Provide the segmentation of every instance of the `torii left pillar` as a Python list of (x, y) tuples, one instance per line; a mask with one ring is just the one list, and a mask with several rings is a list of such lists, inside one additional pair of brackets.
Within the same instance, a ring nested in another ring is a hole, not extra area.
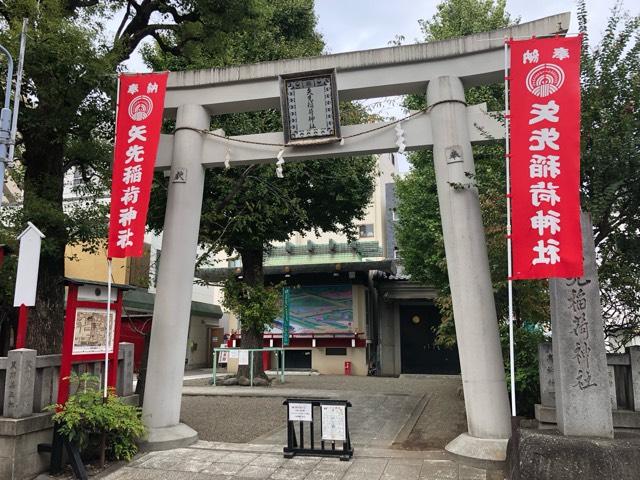
[(211, 117), (201, 105), (182, 105), (177, 110), (176, 129), (162, 243), (162, 261), (159, 267), (148, 360), (143, 407), (143, 420), (149, 432), (143, 450), (164, 450), (188, 445), (197, 440), (197, 432), (179, 421), (184, 370), (197, 246), (204, 185), (204, 171), (201, 164), (204, 135), (191, 129), (209, 130)]
[(477, 187), (475, 183), (475, 168), (469, 134), (464, 90), (460, 79), (452, 76), (441, 76), (429, 82), (427, 90), (427, 102), (431, 106), (434, 163), (450, 287), (466, 409), (468, 431), (447, 444), (445, 449), (454, 454), (484, 460), (505, 461), (507, 443), (511, 433), (508, 397), (483, 224)]

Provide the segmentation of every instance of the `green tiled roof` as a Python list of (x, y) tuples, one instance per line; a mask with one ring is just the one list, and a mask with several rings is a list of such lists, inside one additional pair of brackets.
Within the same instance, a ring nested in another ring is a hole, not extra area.
[[(138, 312), (152, 313), (154, 305), (155, 295), (145, 290), (139, 289), (134, 289), (124, 293), (123, 299), (124, 307), (134, 310)], [(221, 318), (223, 313), (219, 305), (205, 303), (203, 302), (191, 301), (191, 314), (202, 317), (218, 319)]]
[(271, 256), (264, 259), (264, 266), (285, 265), (323, 264), (328, 263), (336, 263), (347, 262), (362, 261), (362, 256), (355, 254), (344, 253), (330, 254), (313, 254), (307, 253), (305, 254), (293, 255)]
[(326, 255), (330, 255), (332, 259), (339, 255), (346, 255), (350, 259), (363, 258), (384, 257), (383, 249), (377, 241), (360, 241), (351, 243), (338, 243), (334, 242), (319, 244), (313, 244), (313, 252), (310, 253), (308, 244), (290, 244), (275, 246), (267, 253), (266, 258), (299, 256), (308, 257)]

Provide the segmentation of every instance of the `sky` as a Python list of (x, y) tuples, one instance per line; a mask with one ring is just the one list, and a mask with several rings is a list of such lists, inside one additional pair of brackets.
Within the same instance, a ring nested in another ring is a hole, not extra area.
[[(337, 53), (386, 47), (398, 36), (404, 36), (403, 44), (408, 44), (422, 41), (423, 36), (418, 23), (418, 19), (429, 19), (436, 13), (436, 5), (442, 0), (315, 0), (315, 11), (318, 18), (318, 30), (323, 34), (327, 53)], [(576, 0), (507, 0), (507, 11), (515, 18), (519, 17), (521, 22), (525, 22), (567, 11), (572, 13), (569, 32), (577, 32)], [(590, 39), (592, 46), (598, 42), (601, 37), (611, 10), (615, 4), (616, 0), (587, 0)], [(402, 118), (406, 113), (400, 106), (400, 98), (382, 100), (374, 99), (367, 102), (372, 111), (387, 117)], [(622, 8), (632, 14), (640, 14), (640, 2), (636, 0), (621, 0)], [(128, 70), (133, 71), (147, 71), (139, 56), (135, 56), (128, 62)], [(407, 171), (410, 165), (402, 158), (399, 164), (401, 171)]]
[[(315, 0), (315, 10), (319, 21), (317, 26), (323, 35), (329, 52), (334, 53), (384, 47), (398, 35), (404, 35), (406, 44), (423, 40), (417, 19), (429, 19), (436, 13), (436, 6), (441, 0)], [(576, 0), (507, 0), (507, 11), (514, 17), (520, 17), (521, 23), (571, 10), (572, 15), (570, 31), (577, 31)], [(587, 0), (587, 7), (589, 14), (589, 29), (593, 39), (599, 38), (609, 16), (610, 9), (615, 4), (615, 0)], [(640, 3), (635, 0), (623, 0), (622, 4), (624, 9), (636, 14), (640, 13)]]
[[(423, 41), (418, 19), (430, 19), (436, 12), (436, 6), (441, 0), (315, 0), (315, 9), (318, 20), (318, 29), (323, 34), (328, 54), (387, 47), (398, 36), (404, 36), (403, 43), (408, 44)], [(569, 32), (577, 32), (576, 0), (507, 0), (507, 10), (513, 18), (520, 18), (521, 23), (568, 11), (572, 13)], [(587, 7), (589, 22), (588, 26), (591, 42), (596, 43), (601, 37), (615, 0), (587, 0)], [(407, 114), (400, 106), (400, 98), (384, 100), (372, 99), (369, 103), (371, 110), (382, 115), (395, 118), (401, 118)], [(622, 0), (623, 9), (633, 14), (640, 14), (640, 3), (635, 0)], [(400, 157), (398, 165), (401, 173), (408, 171), (409, 165), (405, 157)]]
[[(418, 23), (418, 19), (429, 19), (436, 13), (436, 5), (442, 0), (315, 0), (315, 11), (318, 18), (318, 29), (323, 35), (328, 53), (336, 53), (386, 47), (399, 35), (406, 37), (403, 43), (414, 43), (423, 39)], [(570, 32), (577, 31), (576, 0), (507, 0), (507, 9), (511, 16), (525, 22), (567, 11), (572, 11)], [(587, 0), (587, 7), (589, 15), (589, 32), (593, 43), (600, 38), (611, 10), (616, 0)], [(640, 2), (636, 0), (621, 0), (623, 9), (633, 14), (640, 14)], [(142, 71), (146, 70), (139, 57), (135, 56), (128, 63), (130, 71)], [(114, 24), (114, 32), (120, 18), (116, 18), (110, 23)]]

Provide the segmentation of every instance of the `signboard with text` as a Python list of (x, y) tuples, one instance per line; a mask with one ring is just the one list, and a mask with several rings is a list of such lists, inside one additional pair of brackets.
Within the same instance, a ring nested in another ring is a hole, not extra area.
[[(106, 309), (84, 308), (78, 308), (75, 313), (74, 335), (73, 340), (73, 347), (72, 351), (73, 355), (86, 354), (105, 353), (105, 333), (106, 329), (107, 313)], [(115, 325), (115, 311), (111, 310), (110, 315), (109, 330), (110, 334), (109, 343), (109, 353), (113, 352)]]
[(288, 404), (288, 421), (298, 421), (313, 422), (312, 403), (294, 403), (292, 402)]
[(321, 436), (322, 440), (335, 441), (346, 441), (347, 438), (346, 433), (346, 405), (338, 405), (322, 404), (321, 406), (322, 424), (321, 422), (322, 432)]
[(513, 279), (565, 278), (582, 276), (583, 268), (580, 222), (580, 68), (581, 36), (510, 41), (510, 132), (511, 146), (510, 167), (512, 210), (512, 225)]
[(163, 115), (164, 99), (168, 72), (145, 74), (121, 74), (119, 78), (119, 87), (111, 194), (108, 252), (109, 258), (137, 257), (143, 254), (145, 228), (154, 167), (159, 141)]

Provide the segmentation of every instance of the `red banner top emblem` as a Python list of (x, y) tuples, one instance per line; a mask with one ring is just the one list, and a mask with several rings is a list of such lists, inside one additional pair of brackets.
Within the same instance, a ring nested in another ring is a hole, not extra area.
[(583, 270), (580, 212), (580, 67), (581, 36), (510, 41), (510, 136), (511, 140), (510, 173), (511, 178), (513, 279), (526, 279), (560, 277), (565, 278), (582, 276)]
[(154, 169), (163, 117), (164, 101), (168, 72), (145, 74), (121, 74), (119, 78), (119, 87), (111, 196), (108, 247), (108, 257), (112, 258), (135, 257), (143, 254), (145, 228)]

